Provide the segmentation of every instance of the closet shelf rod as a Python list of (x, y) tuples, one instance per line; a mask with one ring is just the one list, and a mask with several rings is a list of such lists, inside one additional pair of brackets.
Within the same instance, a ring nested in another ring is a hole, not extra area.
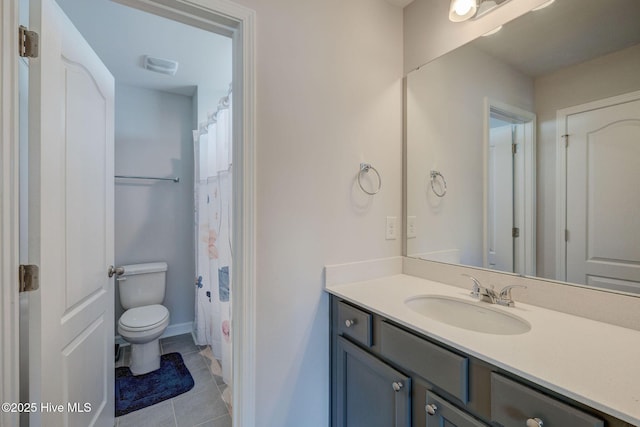
[(119, 175), (115, 175), (115, 178), (130, 179), (136, 179), (151, 180), (172, 181), (176, 183), (180, 181), (180, 177), (170, 178), (163, 178), (155, 177), (139, 176)]

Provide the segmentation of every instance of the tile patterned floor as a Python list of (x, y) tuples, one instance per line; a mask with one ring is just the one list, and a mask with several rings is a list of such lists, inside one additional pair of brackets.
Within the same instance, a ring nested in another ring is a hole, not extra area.
[[(230, 409), (221, 397), (227, 387), (220, 376), (216, 375), (216, 365), (206, 356), (210, 353), (207, 347), (195, 346), (191, 334), (186, 334), (162, 339), (160, 342), (162, 354), (176, 352), (180, 353), (195, 382), (194, 388), (188, 392), (157, 404), (116, 418), (116, 427), (232, 427)], [(130, 348), (126, 346), (120, 359), (115, 367), (127, 366), (130, 358)]]

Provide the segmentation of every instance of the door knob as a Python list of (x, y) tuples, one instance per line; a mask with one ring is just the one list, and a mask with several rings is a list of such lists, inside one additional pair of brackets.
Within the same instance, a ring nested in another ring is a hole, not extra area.
[(125, 272), (123, 267), (115, 267), (112, 265), (110, 265), (108, 271), (108, 277), (112, 277), (115, 275), (119, 276), (123, 274)]
[(432, 416), (435, 415), (438, 408), (435, 404), (429, 404), (425, 406), (425, 409), (428, 414)]
[(538, 418), (528, 418), (526, 422), (526, 427), (543, 427), (543, 423), (544, 424), (542, 420)]
[(395, 392), (399, 392), (403, 387), (403, 384), (400, 382), (393, 382), (392, 385), (392, 387)]

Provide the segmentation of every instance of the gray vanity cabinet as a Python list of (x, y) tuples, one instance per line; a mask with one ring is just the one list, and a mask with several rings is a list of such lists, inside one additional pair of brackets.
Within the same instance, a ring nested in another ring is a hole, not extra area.
[(474, 418), (460, 410), (433, 392), (428, 392), (425, 409), (428, 414), (426, 421), (426, 427), (488, 427), (488, 425)]
[(391, 320), (334, 296), (331, 300), (331, 427), (603, 427), (632, 427), (627, 423), (541, 387), (435, 340), (429, 338)]
[(350, 342), (342, 337), (337, 337), (337, 343), (336, 378), (337, 382), (335, 390), (337, 395), (336, 415), (337, 427), (410, 427), (411, 393), (411, 379)]

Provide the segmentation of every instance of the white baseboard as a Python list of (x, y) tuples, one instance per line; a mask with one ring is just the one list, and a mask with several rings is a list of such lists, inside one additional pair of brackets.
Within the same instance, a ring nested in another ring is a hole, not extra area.
[[(186, 322), (184, 323), (174, 324), (170, 324), (160, 338), (161, 339), (183, 334), (190, 333), (193, 337), (193, 322)], [(123, 346), (127, 346), (130, 344), (124, 340), (120, 335), (115, 335), (115, 343)]]

